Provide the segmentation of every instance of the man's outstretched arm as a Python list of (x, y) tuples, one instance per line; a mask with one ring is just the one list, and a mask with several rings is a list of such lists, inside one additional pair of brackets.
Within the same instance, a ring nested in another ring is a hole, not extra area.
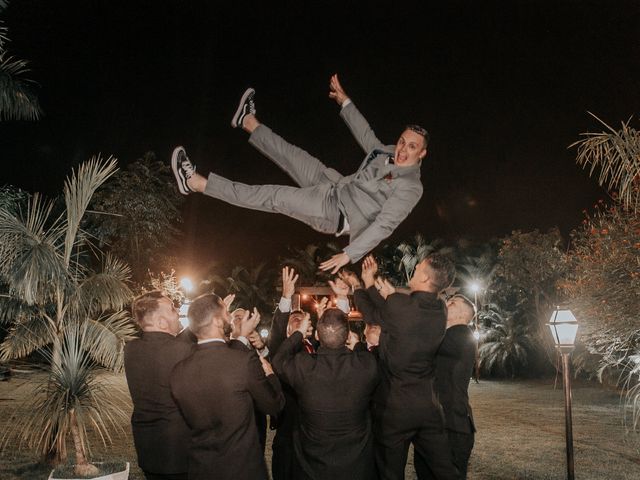
[(353, 134), (356, 140), (366, 153), (368, 153), (375, 149), (384, 147), (384, 145), (376, 136), (373, 130), (363, 116), (351, 101), (339, 82), (338, 75), (334, 74), (330, 80), (330, 90), (329, 97), (335, 100), (342, 108), (340, 114)]
[(365, 255), (391, 234), (404, 219), (408, 216), (420, 199), (422, 195), (422, 188), (421, 184), (415, 184), (402, 189), (396, 189), (383, 205), (382, 209), (373, 222), (344, 248), (344, 252), (348, 257), (352, 263), (357, 262)]

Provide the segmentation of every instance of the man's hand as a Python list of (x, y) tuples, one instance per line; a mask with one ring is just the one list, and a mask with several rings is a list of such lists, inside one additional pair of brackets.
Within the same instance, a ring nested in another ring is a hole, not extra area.
[(285, 266), (282, 271), (282, 297), (290, 300), (295, 292), (295, 284), (298, 279), (298, 275), (295, 273), (294, 269), (289, 267)]
[(349, 331), (346, 343), (346, 346), (351, 350), (353, 350), (355, 346), (360, 340), (358, 334), (352, 331)]
[(331, 270), (330, 274), (336, 274), (340, 269), (342, 267), (350, 262), (350, 259), (346, 253), (343, 252), (338, 254), (334, 255), (328, 260), (320, 264), (320, 269), (323, 271)]
[(262, 365), (262, 367), (265, 373), (265, 376), (273, 375), (274, 373), (273, 369), (270, 363), (262, 357), (258, 357)]
[(223, 303), (225, 304), (227, 311), (229, 311), (232, 303), (233, 303), (234, 300), (236, 295), (234, 294), (229, 294), (223, 299)]
[(310, 315), (309, 314), (305, 312), (303, 319), (300, 323), (299, 327), (295, 330), (299, 332), (303, 335), (303, 339), (304, 338), (308, 337), (308, 332), (309, 328), (311, 325)]
[(350, 287), (339, 275), (334, 282), (330, 280), (328, 282), (332, 290), (337, 297), (342, 298), (347, 298), (350, 291)]
[(316, 308), (317, 316), (319, 319), (323, 314), (327, 307), (328, 303), (328, 297), (323, 297), (320, 302), (316, 304)]
[(330, 83), (329, 88), (330, 86), (329, 98), (334, 99), (340, 107), (348, 98), (349, 98), (339, 82), (338, 75), (334, 74), (330, 79)]
[(378, 291), (382, 297), (386, 300), (388, 296), (396, 292), (395, 288), (388, 280), (378, 277), (375, 281), (375, 286)]
[(265, 345), (265, 344), (262, 338), (259, 333), (255, 330), (253, 330), (247, 337), (247, 338), (253, 347), (254, 349), (259, 351), (264, 349)]
[(368, 255), (364, 260), (362, 264), (362, 278), (366, 288), (373, 286), (375, 282), (375, 276), (378, 271), (378, 267), (377, 263), (375, 259), (372, 255)]
[(357, 289), (362, 287), (362, 284), (359, 279), (355, 273), (347, 270), (343, 270), (339, 275), (342, 280), (353, 290)]
[(255, 306), (252, 314), (248, 309), (245, 313), (243, 317), (240, 321), (234, 323), (239, 323), (238, 325), (234, 324), (234, 335), (240, 336), (247, 337), (255, 330), (260, 320), (260, 315)]

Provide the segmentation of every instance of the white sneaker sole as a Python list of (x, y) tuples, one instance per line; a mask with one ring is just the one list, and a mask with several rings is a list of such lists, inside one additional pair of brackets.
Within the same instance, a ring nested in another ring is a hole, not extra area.
[(237, 109), (231, 121), (231, 125), (233, 128), (242, 127), (239, 123), (240, 118), (243, 112), (243, 108), (247, 99), (250, 95), (255, 93), (255, 90), (252, 88), (248, 88), (244, 93), (241, 98)]
[(180, 151), (186, 152), (182, 146), (177, 146), (173, 151), (171, 160), (171, 164), (174, 175), (175, 176), (178, 188), (181, 194), (186, 195), (191, 194), (190, 190), (185, 190), (185, 186), (187, 185), (187, 179), (183, 176), (182, 170), (178, 164), (178, 155)]

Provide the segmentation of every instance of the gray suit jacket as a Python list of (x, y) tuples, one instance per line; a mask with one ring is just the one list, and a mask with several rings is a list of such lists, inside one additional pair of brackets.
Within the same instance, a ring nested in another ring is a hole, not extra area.
[(334, 171), (335, 175), (332, 180), (336, 182), (340, 207), (345, 213), (350, 226), (350, 243), (344, 250), (354, 264), (391, 234), (395, 229), (409, 214), (422, 196), (423, 189), (420, 177), (420, 164), (408, 167), (400, 167), (388, 162), (393, 157), (395, 145), (385, 146), (376, 136), (366, 120), (352, 102), (342, 109), (340, 114), (367, 155), (355, 174), (344, 177), (334, 170), (330, 169), (325, 173), (329, 178)]

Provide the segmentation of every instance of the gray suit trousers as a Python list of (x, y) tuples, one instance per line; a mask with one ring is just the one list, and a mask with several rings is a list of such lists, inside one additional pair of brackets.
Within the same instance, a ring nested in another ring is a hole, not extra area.
[(284, 170), (300, 187), (276, 185), (248, 185), (232, 181), (210, 172), (204, 194), (237, 206), (267, 212), (283, 214), (303, 222), (319, 232), (332, 234), (336, 233), (340, 214), (335, 184), (326, 177), (327, 170), (338, 173), (328, 168), (317, 159), (301, 149), (288, 143), (265, 126), (261, 125), (251, 134), (250, 143)]

